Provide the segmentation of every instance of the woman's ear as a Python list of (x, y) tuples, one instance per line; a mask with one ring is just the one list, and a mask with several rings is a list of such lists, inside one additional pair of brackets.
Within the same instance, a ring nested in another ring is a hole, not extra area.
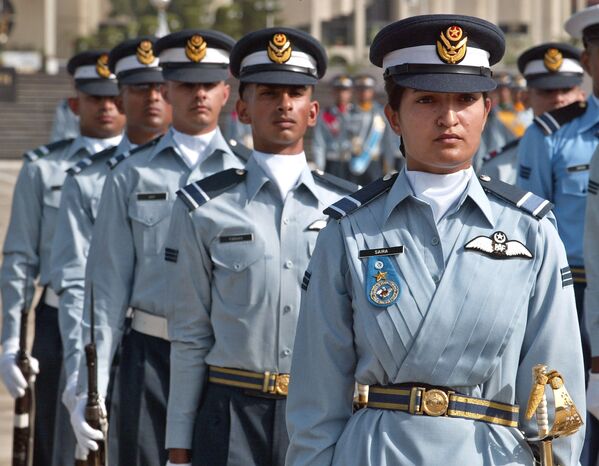
[(399, 121), (399, 112), (395, 110), (387, 103), (384, 108), (384, 112), (389, 124), (392, 129), (397, 135), (401, 135), (401, 129)]

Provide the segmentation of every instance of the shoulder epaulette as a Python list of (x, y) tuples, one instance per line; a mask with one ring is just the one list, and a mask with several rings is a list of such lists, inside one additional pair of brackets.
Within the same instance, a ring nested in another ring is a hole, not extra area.
[(493, 159), (498, 156), (499, 156), (518, 145), (520, 141), (520, 137), (509, 142), (500, 148), (496, 150), (493, 150), (483, 157), (483, 161), (487, 162), (488, 161)]
[(106, 162), (110, 169), (114, 169), (119, 163), (128, 158), (132, 155), (141, 151), (158, 143), (162, 137), (162, 135), (146, 143), (124, 152), (112, 157)]
[(509, 203), (537, 218), (542, 219), (553, 207), (552, 203), (538, 196), (531, 192), (523, 190), (518, 187), (501, 181), (497, 179), (492, 179), (486, 175), (480, 175), (479, 179), (485, 192), (491, 193)]
[(550, 135), (554, 133), (558, 130), (565, 124), (584, 114), (587, 109), (587, 103), (583, 101), (584, 102), (575, 102), (567, 106), (547, 112), (534, 118), (534, 122), (541, 130), (546, 135)]
[(230, 139), (228, 142), (229, 147), (230, 147), (232, 152), (239, 158), (245, 162), (247, 162), (252, 154), (252, 150), (240, 143), (234, 139)]
[(314, 178), (319, 180), (336, 188), (349, 192), (355, 192), (360, 189), (360, 185), (354, 183), (336, 176), (317, 169), (311, 172)]
[(66, 171), (70, 175), (76, 175), (82, 172), (86, 168), (92, 165), (99, 160), (106, 157), (110, 157), (114, 152), (118, 146), (112, 146), (108, 148), (84, 158), (77, 163), (71, 167)]
[(67, 145), (71, 143), (75, 139), (69, 138), (53, 142), (49, 144), (40, 146), (25, 153), (24, 157), (33, 162), (55, 150)]
[(335, 203), (326, 208), (323, 213), (337, 220), (342, 218), (374, 200), (384, 193), (390, 190), (397, 177), (397, 173), (388, 174), (383, 177), (376, 180), (350, 195), (346, 196)]
[(240, 183), (246, 178), (247, 170), (241, 169), (231, 168), (209, 176), (186, 186), (177, 191), (177, 195), (188, 207), (190, 211), (192, 211), (214, 198)]

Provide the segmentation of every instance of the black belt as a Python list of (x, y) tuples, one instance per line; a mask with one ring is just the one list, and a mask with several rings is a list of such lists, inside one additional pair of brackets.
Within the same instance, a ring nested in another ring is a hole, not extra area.
[(518, 427), (519, 406), (462, 395), (443, 387), (435, 387), (412, 384), (395, 385), (383, 386), (376, 385), (370, 386), (367, 407), (372, 408), (403, 411), (415, 415), (442, 416), (455, 417), (481, 421), (509, 427)]

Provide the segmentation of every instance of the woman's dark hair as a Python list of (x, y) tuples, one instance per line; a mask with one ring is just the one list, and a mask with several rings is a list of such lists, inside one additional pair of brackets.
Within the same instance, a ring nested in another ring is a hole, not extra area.
[(385, 76), (384, 81), (384, 86), (387, 97), (388, 103), (393, 110), (398, 111), (401, 100), (402, 95), (405, 88), (395, 83), (394, 79), (390, 76)]

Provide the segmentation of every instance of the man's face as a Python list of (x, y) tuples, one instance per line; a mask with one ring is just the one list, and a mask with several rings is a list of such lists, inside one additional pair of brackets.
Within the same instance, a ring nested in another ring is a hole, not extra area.
[(356, 87), (356, 97), (358, 102), (360, 103), (364, 103), (371, 102), (374, 98), (375, 91), (374, 88), (368, 87)]
[(528, 93), (528, 102), (533, 111), (534, 115), (537, 116), (549, 111), (563, 107), (577, 101), (583, 101), (585, 97), (584, 93), (579, 86), (575, 86), (570, 88), (547, 90), (533, 88), (529, 88)]
[(279, 154), (297, 154), (303, 150), (303, 138), (308, 127), (313, 127), (316, 123), (319, 107), (318, 102), (312, 100), (312, 87), (307, 86), (250, 84), (245, 89), (242, 97), (237, 102), (237, 111), (241, 122), (251, 124), (255, 149), (263, 152)]
[(103, 139), (119, 135), (122, 131), (125, 124), (125, 116), (118, 111), (115, 101), (116, 97), (96, 96), (77, 91), (77, 97), (69, 99), (69, 106), (74, 113), (79, 116), (80, 124), (80, 131), (83, 136)]
[(344, 106), (342, 105), (347, 105), (351, 102), (353, 91), (351, 88), (335, 88), (334, 91), (335, 98), (335, 102), (339, 105)]
[(142, 131), (146, 133), (164, 132), (172, 120), (172, 113), (171, 106), (164, 99), (161, 90), (162, 85), (157, 83), (145, 84), (123, 85), (117, 103), (120, 111), (126, 115), (127, 119), (127, 127), (128, 131)]
[(215, 129), (218, 123), (219, 116), (228, 99), (231, 87), (223, 81), (211, 83), (186, 83), (175, 81), (167, 81), (163, 87), (163, 97), (172, 107), (174, 128), (186, 134), (194, 135), (206, 133)]

